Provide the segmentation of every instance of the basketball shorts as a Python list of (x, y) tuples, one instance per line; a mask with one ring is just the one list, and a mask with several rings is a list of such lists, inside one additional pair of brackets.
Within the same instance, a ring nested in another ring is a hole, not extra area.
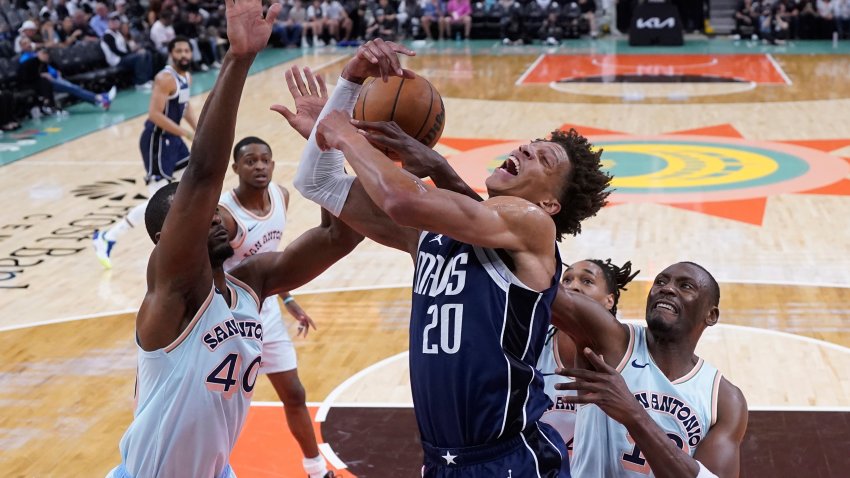
[[(107, 474), (105, 478), (136, 478), (129, 474), (125, 467), (123, 463), (122, 463)], [(214, 478), (236, 478), (236, 476), (230, 465), (227, 465), (219, 476)]]
[(263, 337), (262, 360), (260, 373), (267, 374), (289, 371), (297, 368), (297, 363), (295, 349), (286, 326), (282, 319), (282, 314), (277, 295), (265, 298), (260, 315), (263, 328)]
[(570, 478), (569, 459), (562, 440), (556, 431), (548, 425), (540, 422), (530, 425), (520, 434), (515, 437), (496, 444), (464, 448), (445, 448), (435, 447), (423, 442), (424, 455), (423, 478), (505, 478)]
[(189, 149), (180, 137), (168, 133), (158, 128), (145, 127), (140, 139), (140, 147), (146, 172), (145, 182), (164, 180), (173, 181), (175, 172), (186, 167), (189, 159)]

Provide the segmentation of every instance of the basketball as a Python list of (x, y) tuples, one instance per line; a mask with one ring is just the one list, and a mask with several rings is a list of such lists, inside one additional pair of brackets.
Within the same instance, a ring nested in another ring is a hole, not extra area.
[(445, 110), (441, 96), (429, 81), (418, 75), (412, 79), (392, 77), (386, 82), (379, 78), (374, 78), (368, 81), (361, 91), (354, 109), (354, 119), (371, 122), (386, 121), (395, 121), (403, 131), (429, 147), (433, 147), (440, 139), (445, 123)]

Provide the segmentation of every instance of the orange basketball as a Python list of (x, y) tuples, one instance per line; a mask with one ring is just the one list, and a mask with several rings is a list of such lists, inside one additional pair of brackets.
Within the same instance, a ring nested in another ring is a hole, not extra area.
[(379, 78), (373, 78), (365, 84), (358, 98), (353, 115), (355, 119), (373, 122), (380, 121), (394, 121), (405, 132), (427, 146), (433, 147), (440, 138), (445, 124), (445, 110), (441, 96), (429, 81), (418, 75), (412, 79), (392, 77), (386, 82)]

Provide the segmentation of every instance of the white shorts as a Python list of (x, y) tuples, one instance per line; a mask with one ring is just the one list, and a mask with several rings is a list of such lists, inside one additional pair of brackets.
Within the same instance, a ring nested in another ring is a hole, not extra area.
[(294, 345), (289, 335), (286, 325), (282, 319), (282, 314), (277, 295), (265, 298), (260, 316), (263, 328), (263, 338), (262, 359), (260, 373), (265, 374), (284, 372), (296, 369), (297, 363)]

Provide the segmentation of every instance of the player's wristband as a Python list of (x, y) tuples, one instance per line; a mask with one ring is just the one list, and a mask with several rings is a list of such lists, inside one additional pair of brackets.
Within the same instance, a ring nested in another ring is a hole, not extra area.
[(287, 296), (283, 301), (284, 305), (286, 305), (290, 303), (295, 301), (294, 297), (290, 296)]

